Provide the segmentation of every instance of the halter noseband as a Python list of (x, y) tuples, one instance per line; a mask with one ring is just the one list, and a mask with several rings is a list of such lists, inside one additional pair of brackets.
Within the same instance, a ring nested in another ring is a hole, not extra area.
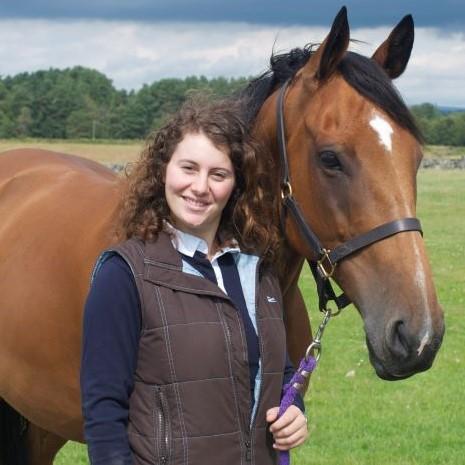
[(281, 88), (277, 101), (277, 134), (282, 174), (281, 189), (283, 212), (290, 212), (306, 244), (316, 254), (317, 260), (307, 260), (317, 285), (320, 311), (328, 312), (327, 305), (328, 301), (334, 301), (338, 310), (331, 315), (337, 314), (351, 302), (344, 293), (337, 297), (329, 279), (333, 274), (338, 263), (348, 256), (374, 243), (401, 232), (410, 231), (418, 231), (422, 234), (420, 221), (415, 218), (404, 218), (386, 223), (346, 241), (332, 250), (325, 249), (319, 239), (306, 221), (296, 200), (293, 196), (290, 178), (286, 145), (284, 119), (284, 96), (290, 80), (287, 80)]

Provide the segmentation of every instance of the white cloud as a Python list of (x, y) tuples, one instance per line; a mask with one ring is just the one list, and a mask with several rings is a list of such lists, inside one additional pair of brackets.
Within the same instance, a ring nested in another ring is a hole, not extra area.
[[(284, 51), (311, 41), (320, 42), (328, 32), (329, 28), (313, 27), (286, 27), (264, 26), (242, 23), (146, 23), (115, 21), (68, 20), (64, 21), (34, 20), (2, 20), (0, 24), (0, 71), (3, 76), (52, 67), (62, 68), (81, 65), (97, 69), (112, 79), (116, 87), (130, 89), (167, 77), (181, 77), (204, 74), (208, 77), (223, 76), (232, 77), (256, 75), (266, 68), (273, 45), (276, 51)], [(413, 54), (407, 71), (396, 83), (409, 104), (429, 101), (444, 105), (465, 106), (465, 37), (463, 33), (445, 34), (435, 29), (416, 29), (416, 38)], [(382, 27), (371, 29), (356, 29), (351, 32), (352, 37), (369, 43), (352, 45), (352, 49), (369, 56), (387, 36), (391, 29)]]

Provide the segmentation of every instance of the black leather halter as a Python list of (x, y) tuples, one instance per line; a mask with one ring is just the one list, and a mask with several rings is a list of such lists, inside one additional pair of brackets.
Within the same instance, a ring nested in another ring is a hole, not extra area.
[(418, 231), (422, 234), (420, 221), (415, 218), (404, 218), (383, 224), (367, 232), (348, 240), (332, 250), (325, 249), (317, 236), (306, 221), (298, 204), (292, 193), (286, 146), (284, 118), (284, 96), (290, 80), (287, 80), (280, 90), (277, 102), (277, 134), (282, 174), (281, 187), (283, 214), (289, 211), (297, 225), (302, 236), (307, 245), (315, 254), (316, 260), (307, 259), (317, 285), (320, 310), (327, 311), (327, 302), (333, 300), (339, 311), (331, 313), (334, 315), (351, 302), (344, 294), (336, 296), (329, 279), (333, 274), (338, 263), (348, 256), (374, 243), (401, 232), (410, 231)]

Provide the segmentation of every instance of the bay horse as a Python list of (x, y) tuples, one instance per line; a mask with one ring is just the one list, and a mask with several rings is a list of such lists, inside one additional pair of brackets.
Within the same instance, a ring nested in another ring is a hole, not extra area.
[[(100, 252), (118, 239), (113, 231), (124, 181), (108, 169), (92, 161), (47, 151), (27, 149), (0, 154), (0, 376), (2, 465), (25, 463), (32, 465), (51, 465), (56, 453), (67, 440), (83, 441), (79, 378), (82, 313), (93, 265)], [(300, 204), (304, 218), (328, 250), (390, 220), (415, 216), (416, 175), (421, 159), (421, 138), (411, 115), (390, 81), (404, 72), (413, 46), (413, 22), (411, 16), (404, 17), (370, 59), (348, 51), (349, 31), (345, 7), (334, 20), (330, 33), (318, 48), (306, 47), (272, 58), (271, 71), (253, 81), (245, 92), (253, 131), (279, 166), (276, 115), (277, 90), (290, 78), (284, 100), (285, 133), (293, 195)], [(422, 238), (418, 230), (397, 234), (366, 247), (339, 263), (333, 275), (363, 317), (370, 359), (379, 377), (391, 380), (402, 379), (429, 368), (442, 341), (444, 329), (442, 309), (438, 303)], [(285, 265), (280, 271), (290, 355), (295, 363), (303, 354), (311, 339), (307, 313), (297, 282), (305, 258), (315, 258), (301, 236), (293, 218), (287, 215), (283, 223)], [(12, 448), (18, 444), (21, 454)], [(280, 182), (276, 171), (276, 187)]]

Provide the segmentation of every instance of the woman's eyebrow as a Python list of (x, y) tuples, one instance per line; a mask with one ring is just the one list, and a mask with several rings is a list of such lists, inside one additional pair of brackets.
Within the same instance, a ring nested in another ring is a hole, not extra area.
[(178, 161), (178, 163), (190, 163), (198, 166), (198, 163), (191, 159), (187, 158), (180, 158)]
[[(233, 173), (235, 171), (228, 168), (229, 167), (217, 166), (213, 166), (208, 169), (210, 170), (221, 170), (229, 173)], [(176, 162), (181, 163), (189, 163), (196, 166), (199, 166), (199, 163), (191, 159), (187, 158), (181, 158)]]

